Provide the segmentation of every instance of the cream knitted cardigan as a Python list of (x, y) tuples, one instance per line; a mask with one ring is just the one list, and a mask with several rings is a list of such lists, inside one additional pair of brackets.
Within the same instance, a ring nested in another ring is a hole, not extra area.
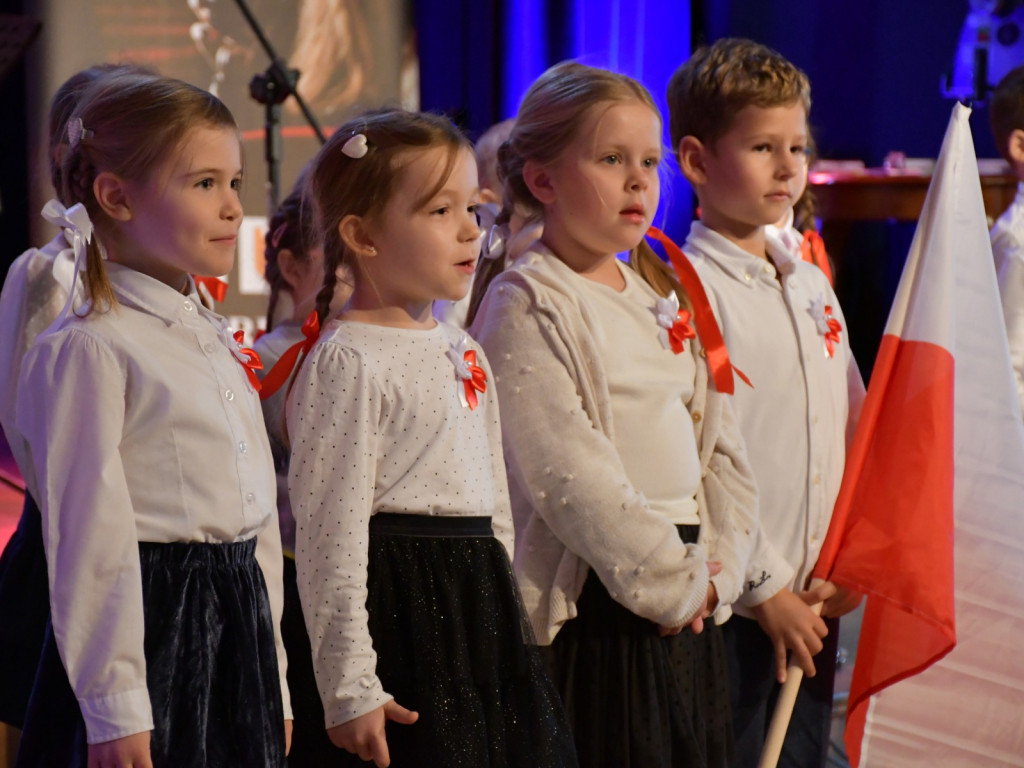
[[(694, 338), (688, 352), (697, 356), (695, 391), (690, 407), (701, 464), (702, 482), (696, 498), (702, 522), (698, 545), (682, 544), (672, 523), (651, 509), (630, 483), (611, 439), (614, 433), (606, 374), (590, 328), (594, 323), (586, 304), (571, 290), (569, 268), (538, 243), (509, 270), (499, 275), (489, 289), (471, 331), (486, 352), (496, 378), (502, 416), (502, 428), (516, 536), (515, 567), (526, 609), (538, 644), (550, 645), (562, 624), (573, 618), (588, 568), (593, 568), (613, 598), (636, 614), (668, 627), (691, 621), (706, 597), (708, 578), (706, 560), (720, 561), (724, 569), (713, 578), (720, 602), (714, 618), (721, 624), (732, 614), (729, 605), (740, 596), (746, 564), (755, 549), (761, 549), (755, 483), (728, 398), (710, 389), (703, 350)], [(780, 572), (781, 578), (769, 578), (757, 597), (770, 598), (790, 577)]]

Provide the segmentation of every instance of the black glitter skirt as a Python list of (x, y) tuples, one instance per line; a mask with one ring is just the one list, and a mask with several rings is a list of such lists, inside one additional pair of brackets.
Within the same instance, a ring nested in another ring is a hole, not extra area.
[[(420, 714), (415, 725), (386, 724), (386, 735), (393, 768), (552, 768), (577, 765), (572, 740), (557, 696), (532, 643), (505, 548), (493, 536), (489, 518), (443, 517), (402, 514), (375, 514), (370, 521), (367, 606), (370, 632), (378, 658), (376, 671), (385, 688), (399, 704)], [(342, 765), (371, 765), (344, 751)]]
[[(540, 649), (561, 695), (573, 730), (581, 768), (726, 768), (730, 754), (732, 735), (726, 655), (720, 627), (706, 620), (702, 634), (696, 635), (687, 628), (676, 636), (660, 638), (657, 625), (636, 615), (612, 599), (595, 573), (591, 570), (577, 603), (578, 615), (562, 627), (552, 645)], [(677, 526), (682, 540), (693, 543), (697, 538), (698, 526)]]
[[(272, 621), (264, 578), (255, 559), (255, 539), (224, 544), (187, 543), (139, 543), (144, 607), (147, 683), (155, 726), (150, 736), (153, 768), (200, 766), (207, 768), (279, 768), (285, 765), (283, 713)], [(16, 768), (85, 768), (87, 761), (85, 724), (57, 650), (51, 624), (47, 633), (17, 756)]]
[(49, 593), (45, 554), (42, 536), (40, 511), (31, 496), (26, 493), (22, 513), (17, 528), (0, 557), (0, 664), (0, 720), (21, 729), (41, 654), (49, 616)]

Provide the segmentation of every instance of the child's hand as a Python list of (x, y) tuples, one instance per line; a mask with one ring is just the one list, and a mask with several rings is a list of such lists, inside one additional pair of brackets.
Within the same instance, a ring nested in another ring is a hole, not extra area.
[(352, 720), (326, 730), (333, 745), (357, 755), (364, 761), (372, 760), (378, 768), (385, 768), (390, 765), (390, 757), (385, 736), (385, 724), (388, 719), (406, 725), (417, 722), (418, 713), (406, 709), (397, 704), (394, 700), (390, 700), (380, 707)]
[(153, 768), (150, 750), (150, 731), (145, 731), (110, 741), (89, 745), (88, 750), (87, 764), (88, 768)]
[(831, 581), (815, 581), (810, 588), (797, 594), (807, 605), (812, 607), (820, 603), (824, 603), (832, 598), (837, 594), (838, 588)]
[(288, 719), (284, 721), (285, 735), (285, 755), (287, 756), (290, 751), (293, 728), (293, 720)]
[[(688, 626), (696, 634), (700, 634), (703, 630), (703, 620), (711, 615), (717, 607), (718, 601), (717, 591), (713, 583), (709, 581), (706, 599), (701, 609)], [(684, 624), (674, 627), (667, 627), (659, 624), (659, 637), (673, 636), (679, 634), (688, 624)], [(722, 571), (722, 564), (716, 561), (708, 561), (707, 566), (711, 577)]]
[(853, 611), (859, 606), (863, 599), (863, 594), (851, 590), (843, 586), (835, 585), (835, 592), (832, 596), (825, 599), (821, 614), (823, 617), (834, 618), (840, 617)]
[[(771, 639), (774, 646), (778, 681), (783, 684), (786, 678), (787, 660), (787, 649), (793, 653), (793, 662), (800, 666), (808, 677), (813, 677), (816, 672), (812, 657), (822, 650), (823, 645), (821, 641), (827, 634), (826, 625), (802, 598), (788, 589), (784, 589), (753, 609), (760, 626)], [(827, 596), (828, 590), (817, 588), (801, 594), (816, 598), (815, 602), (819, 602)]]

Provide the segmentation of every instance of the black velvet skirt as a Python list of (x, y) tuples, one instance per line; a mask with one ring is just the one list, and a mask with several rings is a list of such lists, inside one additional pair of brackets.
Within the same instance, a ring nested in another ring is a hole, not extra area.
[(41, 654), (49, 616), (49, 596), (45, 554), (42, 536), (40, 511), (31, 496), (26, 493), (22, 514), (16, 530), (0, 557), (0, 721), (22, 728), (30, 694)]
[[(561, 696), (574, 734), (581, 768), (725, 768), (731, 752), (732, 732), (726, 655), (720, 627), (706, 620), (699, 636), (686, 628), (678, 635), (660, 638), (657, 625), (636, 615), (612, 599), (595, 573), (591, 570), (577, 603), (578, 616), (563, 626), (552, 645), (540, 649)], [(676, 526), (683, 541), (696, 542), (699, 526)]]
[[(559, 768), (577, 765), (570, 734), (557, 695), (533, 646), (506, 551), (492, 534), (489, 518), (444, 517), (398, 514), (378, 514), (371, 517), (368, 572), (369, 628), (378, 657), (376, 673), (398, 704), (420, 713), (415, 725), (386, 724), (386, 735), (393, 768)], [(347, 753), (339, 765), (370, 765)]]
[[(183, 543), (162, 544), (140, 543), (148, 687), (155, 726), (150, 738), (154, 768), (179, 768), (183, 766), (277, 768), (285, 765), (283, 713), (272, 621), (264, 578), (255, 558), (255, 539), (244, 542), (221, 544)], [(56, 647), (51, 625), (48, 630), (16, 761), (16, 768), (85, 768), (87, 763), (86, 728)]]

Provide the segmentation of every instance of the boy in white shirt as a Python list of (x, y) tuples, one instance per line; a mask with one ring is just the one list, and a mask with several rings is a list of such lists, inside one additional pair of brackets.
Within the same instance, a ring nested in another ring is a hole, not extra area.
[(1000, 81), (993, 94), (989, 109), (992, 130), (996, 145), (1019, 182), (1015, 199), (993, 226), (990, 235), (1002, 302), (1012, 364), (1019, 398), (1024, 411), (1024, 64), (1012, 70)]
[[(758, 486), (763, 543), (748, 563), (746, 589), (725, 626), (736, 748), (733, 766), (755, 766), (785, 670), (787, 648), (806, 673), (779, 765), (804, 768), (826, 765), (836, 648), (837, 617), (855, 607), (858, 600), (826, 583), (810, 590), (808, 581), (829, 524), (844, 468), (846, 442), (865, 391), (848, 343), (845, 320), (827, 279), (817, 267), (802, 261), (764, 231), (793, 205), (806, 172), (810, 94), (806, 75), (776, 52), (748, 40), (726, 39), (699, 50), (673, 75), (668, 87), (671, 135), (680, 166), (698, 196), (702, 221), (694, 222), (683, 250), (692, 261), (717, 307), (730, 359), (750, 378), (753, 387), (738, 386), (733, 401)], [(808, 606), (826, 598), (821, 621)]]

